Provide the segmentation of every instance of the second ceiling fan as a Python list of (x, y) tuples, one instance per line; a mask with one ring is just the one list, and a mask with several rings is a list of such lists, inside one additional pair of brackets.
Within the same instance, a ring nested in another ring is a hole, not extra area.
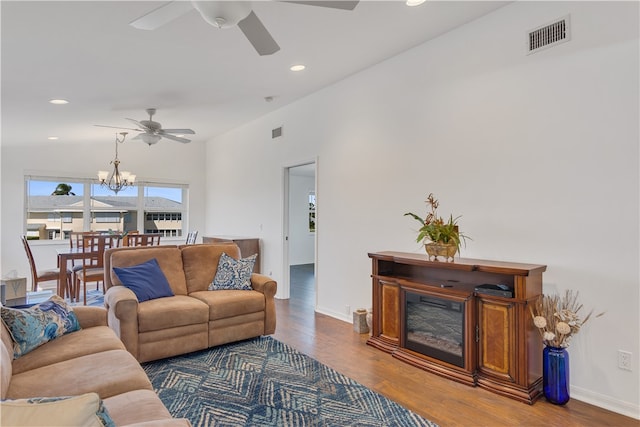
[[(165, 138), (171, 140), (183, 143), (188, 143), (192, 141), (180, 135), (188, 134), (192, 135), (196, 133), (191, 129), (163, 129), (160, 123), (152, 120), (153, 115), (157, 112), (155, 108), (149, 108), (145, 110), (149, 116), (149, 120), (143, 120), (139, 121), (128, 118), (126, 119), (135, 124), (139, 128), (130, 128), (102, 125), (96, 125), (94, 126), (121, 129), (133, 130), (141, 133), (130, 139), (140, 139), (149, 146), (158, 142), (161, 138)], [(173, 134), (179, 134), (179, 136)]]
[[(186, 13), (195, 8), (206, 22), (218, 28), (229, 28), (237, 25), (260, 56), (270, 55), (280, 50), (279, 46), (254, 12), (249, 1), (171, 1), (138, 18), (129, 24), (136, 28), (146, 30), (154, 30)], [(333, 1), (287, 1), (285, 2), (347, 10), (353, 10), (360, 1), (339, 0)]]

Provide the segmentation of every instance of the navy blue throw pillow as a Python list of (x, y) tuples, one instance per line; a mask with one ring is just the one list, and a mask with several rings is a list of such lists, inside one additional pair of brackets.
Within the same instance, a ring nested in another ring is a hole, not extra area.
[(156, 259), (154, 258), (141, 264), (130, 267), (122, 267), (124, 268), (113, 267), (113, 270), (124, 286), (132, 290), (135, 294), (139, 302), (150, 300), (158, 298), (174, 296), (169, 284)]

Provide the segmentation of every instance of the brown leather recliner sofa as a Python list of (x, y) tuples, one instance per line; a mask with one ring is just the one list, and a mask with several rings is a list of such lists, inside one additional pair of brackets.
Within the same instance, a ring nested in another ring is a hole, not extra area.
[[(215, 275), (220, 257), (223, 252), (237, 260), (242, 256), (237, 245), (231, 243), (172, 246), (136, 247), (115, 248), (105, 251), (105, 302), (108, 312), (108, 323), (120, 338), (129, 352), (140, 362), (144, 362), (173, 356), (228, 343), (274, 333), (276, 324), (275, 302), (276, 282), (267, 276), (253, 273), (251, 277), (252, 290), (207, 290)], [(153, 259), (155, 258), (168, 281), (174, 296), (160, 298), (139, 302), (133, 291), (124, 286), (114, 271), (113, 267), (131, 267)]]

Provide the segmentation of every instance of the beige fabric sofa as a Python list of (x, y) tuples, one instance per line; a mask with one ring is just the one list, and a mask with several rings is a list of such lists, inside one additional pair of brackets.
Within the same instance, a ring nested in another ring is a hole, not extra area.
[[(144, 371), (107, 324), (107, 311), (99, 307), (73, 307), (82, 329), (59, 337), (40, 346), (16, 359), (13, 355), (13, 342), (9, 331), (2, 322), (0, 353), (1, 364), (0, 389), (2, 399), (20, 399), (36, 397), (50, 397), (75, 396), (93, 392), (98, 394), (116, 425), (121, 426), (191, 426), (187, 419), (174, 419), (155, 393), (149, 380)], [(50, 425), (56, 424), (53, 419)]]
[[(215, 275), (220, 257), (223, 252), (238, 260), (241, 256), (238, 245), (231, 244), (202, 244), (198, 245), (115, 248), (105, 252), (105, 304), (108, 310), (108, 321), (127, 349), (141, 362), (151, 361), (241, 340), (274, 333), (276, 325), (275, 300), (276, 282), (266, 276), (254, 273), (251, 277), (252, 290), (207, 290)], [(153, 259), (157, 260), (175, 296), (154, 299), (139, 303), (133, 291), (125, 287), (113, 271), (113, 267), (130, 267)]]

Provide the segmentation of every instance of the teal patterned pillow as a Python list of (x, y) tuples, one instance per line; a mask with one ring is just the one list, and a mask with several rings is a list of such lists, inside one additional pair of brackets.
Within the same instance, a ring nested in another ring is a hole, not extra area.
[(100, 400), (99, 403), (99, 408), (96, 414), (101, 423), (104, 427), (116, 427), (116, 426), (110, 415), (107, 410), (102, 400)]
[(2, 306), (0, 310), (2, 321), (10, 332), (14, 342), (14, 357), (18, 358), (43, 344), (67, 333), (80, 330), (79, 321), (72, 308), (59, 295), (54, 295), (48, 300), (27, 309), (15, 309)]
[(208, 288), (210, 290), (227, 290), (231, 289), (238, 290), (252, 290), (251, 281), (250, 281), (257, 255), (257, 253), (247, 258), (237, 260), (229, 256), (223, 252), (220, 258), (216, 274), (213, 281)]

